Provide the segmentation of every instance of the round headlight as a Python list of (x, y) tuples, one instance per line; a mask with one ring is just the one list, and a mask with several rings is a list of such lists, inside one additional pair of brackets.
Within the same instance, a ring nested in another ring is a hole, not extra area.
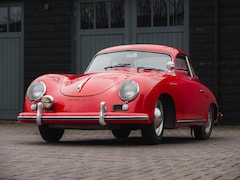
[(126, 101), (130, 101), (134, 99), (135, 99), (139, 92), (139, 86), (135, 81), (129, 80), (131, 81), (127, 81), (122, 84), (119, 91), (119, 95), (122, 100)]
[(28, 98), (32, 101), (36, 101), (42, 98), (43, 94), (44, 95), (46, 91), (46, 86), (43, 82), (39, 81), (35, 81), (37, 82), (32, 83), (29, 87), (27, 91), (27, 94)]

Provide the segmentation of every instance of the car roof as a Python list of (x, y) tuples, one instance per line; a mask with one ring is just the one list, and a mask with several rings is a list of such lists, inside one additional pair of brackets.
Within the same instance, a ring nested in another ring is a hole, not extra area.
[(129, 50), (130, 52), (131, 50), (144, 51), (156, 52), (167, 53), (173, 55), (173, 56), (179, 53), (182, 54), (186, 54), (183, 51), (177, 48), (172, 47), (163, 45), (151, 44), (131, 44), (127, 45), (123, 45), (115, 46), (103, 49), (98, 52), (97, 55), (100, 54), (108, 53), (112, 52), (125, 51)]

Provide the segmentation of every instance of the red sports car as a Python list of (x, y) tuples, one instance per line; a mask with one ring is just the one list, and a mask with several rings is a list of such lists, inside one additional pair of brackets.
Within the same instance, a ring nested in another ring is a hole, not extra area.
[(169, 128), (176, 128), (188, 126), (193, 130), (196, 139), (209, 139), (214, 122), (218, 120), (219, 114), (217, 102), (213, 94), (207, 87), (200, 83), (197, 75), (189, 57), (181, 50), (171, 47), (161, 45), (139, 44), (135, 45), (125, 45), (112, 47), (104, 49), (97, 53), (86, 70), (84, 74), (79, 75), (63, 74), (48, 74), (41, 76), (34, 80), (28, 88), (25, 99), (24, 112), (19, 114), (18, 120), (23, 123), (36, 123), (39, 127), (40, 134), (44, 140), (50, 142), (59, 141), (64, 133), (64, 129), (70, 128), (91, 130), (92, 129), (110, 129), (116, 138), (127, 138), (132, 130), (140, 129), (145, 143), (150, 144), (157, 144), (162, 140), (164, 129)]

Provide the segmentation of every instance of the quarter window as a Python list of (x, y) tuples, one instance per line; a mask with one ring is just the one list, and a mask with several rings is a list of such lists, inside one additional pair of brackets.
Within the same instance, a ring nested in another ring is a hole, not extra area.
[(187, 56), (180, 54), (178, 56), (177, 54), (176, 63), (176, 70), (185, 71), (187, 72), (188, 76), (195, 77), (193, 78), (198, 78), (194, 68), (190, 61), (189, 62), (189, 58)]
[(180, 56), (178, 56), (176, 60), (176, 69), (179, 70), (183, 70), (187, 71), (188, 69), (187, 65), (186, 60), (184, 57)]
[(18, 6), (12, 6), (14, 7), (9, 6), (7, 7), (0, 7), (0, 33), (7, 32), (21, 32), (22, 30), (22, 8)]

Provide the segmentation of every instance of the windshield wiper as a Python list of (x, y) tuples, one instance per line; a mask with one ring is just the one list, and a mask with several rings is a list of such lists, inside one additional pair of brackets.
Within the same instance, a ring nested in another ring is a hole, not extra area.
[(137, 67), (137, 70), (143, 69), (144, 70), (151, 70), (162, 71), (164, 70), (153, 67)]
[(114, 68), (123, 67), (128, 67), (132, 64), (119, 64), (112, 66), (108, 66), (104, 68), (106, 70), (110, 68)]

